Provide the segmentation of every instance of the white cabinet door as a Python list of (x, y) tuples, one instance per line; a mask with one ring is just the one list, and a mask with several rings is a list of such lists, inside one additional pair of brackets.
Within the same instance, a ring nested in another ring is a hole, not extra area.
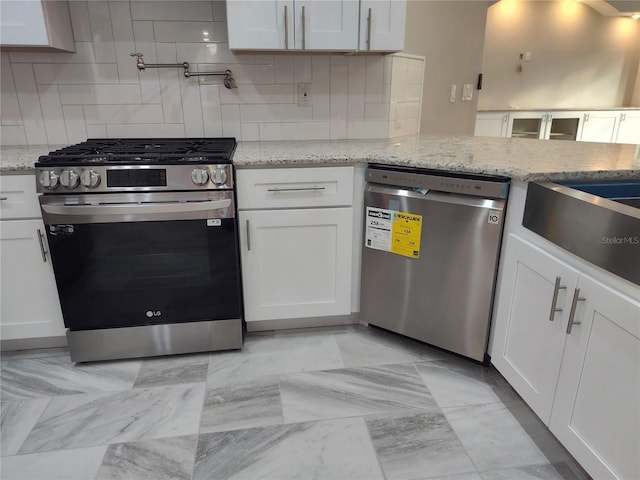
[(640, 451), (640, 303), (635, 299), (628, 298), (585, 276), (581, 276), (578, 284), (580, 297), (586, 299), (576, 303), (575, 320), (581, 323), (574, 325), (567, 339), (550, 426), (551, 430), (593, 478), (640, 479), (640, 461), (637, 456)]
[(74, 52), (75, 48), (71, 25), (68, 5), (66, 1), (42, 0), (1, 0), (0, 5), (0, 45), (7, 47), (35, 47)]
[[(578, 272), (567, 265), (557, 260), (540, 249), (512, 234), (505, 255), (501, 288), (511, 288), (507, 295), (501, 291), (497, 311), (492, 362), (500, 372), (541, 419), (548, 425), (564, 348), (566, 322), (571, 300), (568, 292), (572, 292), (577, 280)], [(551, 309), (561, 309), (551, 317)], [(556, 292), (555, 285), (558, 278), (560, 288)]]
[(295, 14), (295, 49), (300, 50), (358, 50), (358, 29), (359, 5), (357, 0), (296, 0), (294, 4)]
[(615, 143), (640, 144), (640, 111), (632, 111), (628, 112), (622, 112), (620, 115), (620, 119), (615, 139)]
[(540, 112), (512, 112), (509, 117), (509, 122), (507, 132), (507, 137), (541, 139), (545, 138), (547, 130), (547, 120), (549, 116), (548, 114)]
[(294, 48), (293, 0), (227, 0), (227, 14), (229, 45), (231, 49), (259, 49), (273, 50)]
[(2, 302), (1, 307), (1, 336), (3, 340), (58, 336), (65, 336), (65, 331), (53, 271), (49, 255), (44, 253), (47, 249), (44, 226), (41, 220), (13, 220), (2, 222), (0, 237), (0, 281)]
[(605, 111), (601, 112), (589, 112), (584, 114), (583, 118), (581, 134), (579, 140), (587, 142), (598, 142), (609, 143), (613, 142), (618, 120), (620, 116), (619, 112), (613, 111)]
[(239, 213), (245, 312), (246, 321), (340, 315), (351, 314), (351, 290), (352, 260), (351, 255), (353, 210), (349, 208), (339, 208), (244, 211)]
[(406, 0), (361, 0), (360, 5), (360, 32), (359, 49), (362, 51), (401, 51), (404, 47), (404, 43), (406, 16)]
[(475, 136), (500, 137), (506, 137), (507, 133), (509, 118), (509, 114), (504, 112), (500, 113), (481, 112), (476, 115)]

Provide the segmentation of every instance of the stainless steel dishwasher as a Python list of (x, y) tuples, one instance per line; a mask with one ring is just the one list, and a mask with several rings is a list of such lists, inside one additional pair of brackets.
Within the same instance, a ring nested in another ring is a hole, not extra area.
[(436, 346), (482, 362), (486, 361), (486, 352), (498, 261), (509, 182), (509, 178), (377, 165), (368, 165), (364, 201), (365, 205), (364, 245), (362, 257), (361, 319), (368, 323)]

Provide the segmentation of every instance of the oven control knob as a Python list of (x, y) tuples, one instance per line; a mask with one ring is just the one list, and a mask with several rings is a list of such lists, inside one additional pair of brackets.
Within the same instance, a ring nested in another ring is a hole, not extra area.
[(191, 176), (192, 180), (195, 185), (204, 185), (208, 182), (209, 176), (208, 171), (205, 169), (201, 168), (197, 168), (192, 171), (192, 172)]
[(71, 170), (64, 170), (60, 175), (60, 182), (63, 186), (67, 188), (72, 189), (77, 187), (80, 181), (80, 177), (75, 171)]
[(83, 186), (89, 188), (96, 188), (100, 184), (101, 178), (99, 174), (93, 170), (86, 170), (81, 173), (80, 179)]
[(221, 185), (225, 184), (227, 179), (227, 174), (223, 167), (219, 167), (215, 169), (211, 175), (211, 181), (216, 185)]
[(39, 181), (40, 185), (48, 189), (53, 190), (58, 186), (59, 182), (59, 175), (52, 171), (44, 171), (39, 174)]

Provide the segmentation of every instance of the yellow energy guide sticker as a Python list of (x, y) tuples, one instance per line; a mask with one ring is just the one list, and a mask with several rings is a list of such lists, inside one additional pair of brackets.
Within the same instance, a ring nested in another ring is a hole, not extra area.
[(422, 216), (405, 212), (401, 212), (367, 206), (366, 215), (365, 246), (412, 258), (419, 258), (422, 223)]
[(419, 257), (421, 235), (422, 223), (422, 216), (403, 212), (394, 212), (392, 224), (391, 247), (391, 252), (408, 257), (415, 258)]

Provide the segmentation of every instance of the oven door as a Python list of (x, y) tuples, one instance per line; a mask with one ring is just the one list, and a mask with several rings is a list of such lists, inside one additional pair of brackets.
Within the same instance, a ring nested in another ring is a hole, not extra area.
[(65, 324), (72, 331), (82, 330), (241, 318), (241, 291), (237, 231), (232, 191), (205, 192), (69, 195), (41, 196), (40, 201)]

